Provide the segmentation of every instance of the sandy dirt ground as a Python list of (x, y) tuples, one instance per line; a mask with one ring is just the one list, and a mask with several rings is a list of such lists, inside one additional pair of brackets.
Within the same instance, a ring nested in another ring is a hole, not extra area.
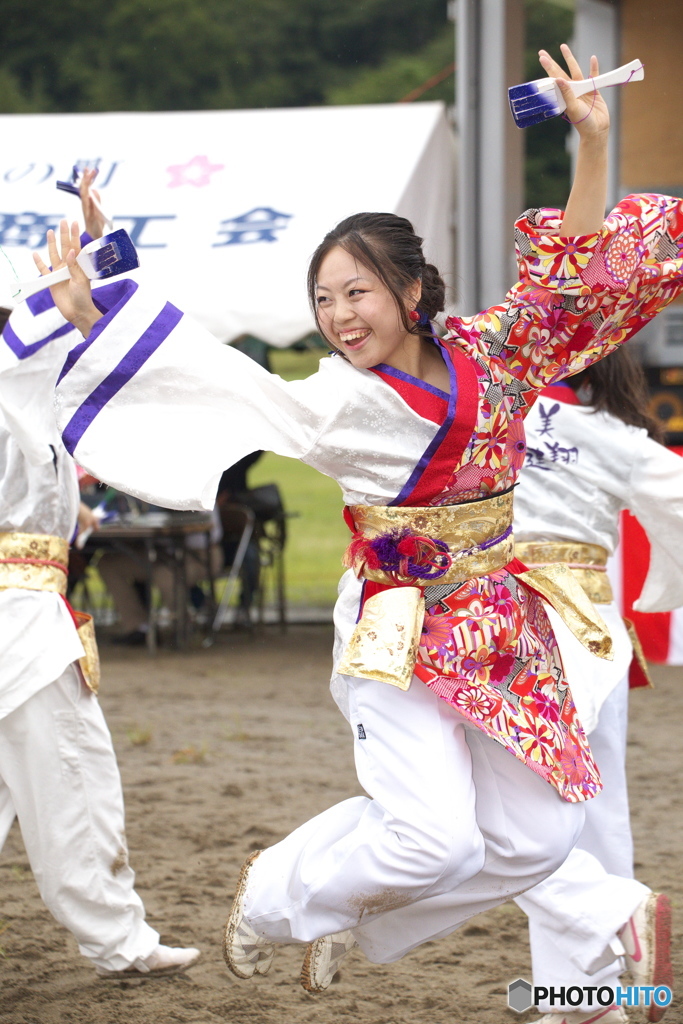
[[(510, 904), (478, 917), (445, 940), (425, 945), (393, 966), (372, 966), (356, 950), (347, 960), (340, 979), (325, 995), (309, 996), (297, 984), (303, 947), (282, 947), (267, 978), (241, 983), (226, 971), (220, 953), (221, 928), (240, 864), (250, 851), (272, 844), (315, 813), (359, 791), (353, 767), (350, 733), (327, 691), (332, 631), (326, 626), (296, 626), (284, 636), (274, 629), (256, 637), (232, 634), (211, 649), (183, 653), (163, 652), (153, 661), (142, 652), (105, 648), (102, 702), (113, 735), (124, 782), (131, 858), (150, 920), (168, 944), (194, 944), (202, 949), (202, 960), (183, 976), (103, 982), (79, 955), (74, 940), (52, 920), (39, 899), (16, 824), (0, 858), (0, 947), (0, 1020), (9, 1024), (288, 1024), (356, 1022), (363, 1024), (494, 1024), (526, 1020), (506, 1008), (506, 983), (530, 972), (525, 917)], [(682, 670), (656, 669), (657, 689), (633, 694), (629, 764), (638, 874), (645, 883), (668, 891), (679, 909), (683, 900), (680, 851), (683, 837), (680, 785), (683, 769), (680, 723), (683, 710)], [(667, 1024), (683, 1024), (680, 999), (667, 1012)], [(683, 951), (679, 934), (673, 947), (678, 978), (682, 977)]]

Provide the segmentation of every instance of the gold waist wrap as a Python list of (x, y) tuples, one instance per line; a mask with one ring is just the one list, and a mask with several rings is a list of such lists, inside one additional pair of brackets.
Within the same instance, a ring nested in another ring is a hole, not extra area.
[(592, 544), (568, 541), (532, 541), (532, 542), (515, 542), (515, 555), (531, 569), (559, 562), (567, 564), (591, 601), (596, 604), (609, 604), (614, 600), (610, 581), (605, 570), (609, 552), (601, 546)]
[(510, 492), (492, 498), (460, 505), (424, 507), (348, 506), (357, 530), (369, 544), (383, 536), (406, 533), (411, 536), (433, 538), (447, 545), (450, 565), (445, 572), (427, 577), (397, 573), (396, 577), (383, 569), (370, 567), (361, 554), (355, 553), (352, 541), (343, 560), (359, 577), (390, 586), (400, 582), (410, 583), (420, 587), (456, 583), (491, 572), (507, 564), (514, 556), (514, 542), (511, 530), (513, 514), (513, 496)]
[[(531, 569), (541, 566), (561, 562), (567, 564), (589, 598), (595, 604), (611, 604), (614, 599), (611, 583), (606, 571), (608, 552), (601, 546), (581, 542), (561, 541), (515, 542), (515, 555)], [(632, 622), (628, 618), (623, 619), (633, 647), (633, 656), (649, 686), (653, 686), (648, 666), (639, 637)]]
[[(68, 542), (62, 538), (54, 536), (3, 531), (0, 535), (0, 591), (13, 588), (56, 593), (66, 598), (68, 577)], [(78, 660), (86, 684), (93, 693), (98, 693), (100, 678), (99, 656), (92, 617), (83, 612), (73, 612), (78, 622), (77, 629), (86, 654)]]
[[(9, 533), (0, 533), (0, 589), (14, 588), (55, 592), (65, 596), (67, 591), (68, 565), (68, 543), (63, 538), (47, 535), (38, 535), (15, 532)], [(36, 564), (41, 562), (59, 564)]]
[[(415, 666), (425, 611), (424, 588), (433, 585), (456, 585), (469, 579), (488, 574), (509, 564), (514, 557), (514, 537), (509, 529), (512, 521), (512, 493), (457, 506), (415, 507), (351, 506), (350, 511), (356, 527), (356, 533), (343, 562), (355, 570), (355, 575), (390, 587), (366, 599), (361, 618), (357, 624), (338, 667), (339, 673), (386, 682), (405, 690), (409, 688)], [(538, 592), (555, 608), (570, 629), (588, 650), (602, 658), (612, 660), (612, 642), (607, 627), (568, 567), (563, 564), (553, 564), (518, 573), (516, 577)], [(451, 562), (445, 572), (421, 577), (390, 572), (368, 566), (367, 551), (374, 539), (405, 534), (446, 543)]]

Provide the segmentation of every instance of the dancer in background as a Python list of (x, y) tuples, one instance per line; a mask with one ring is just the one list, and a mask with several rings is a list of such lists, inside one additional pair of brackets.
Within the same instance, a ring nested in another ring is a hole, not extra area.
[[(41, 897), (53, 916), (75, 936), (81, 952), (103, 977), (120, 977), (124, 972), (161, 973), (189, 966), (200, 954), (195, 948), (169, 948), (159, 943), (159, 934), (145, 922), (144, 906), (134, 889), (134, 873), (128, 862), (121, 783), (110, 734), (96, 695), (99, 676), (96, 645), (89, 618), (73, 611), (66, 601), (69, 543), (75, 533), (80, 506), (75, 464), (62, 445), (52, 409), (53, 385), (70, 346), (76, 341), (47, 293), (42, 291), (12, 312), (3, 310), (0, 343), (0, 849), (16, 816)], [(102, 225), (87, 217), (88, 230), (100, 237)], [(93, 176), (85, 173), (84, 201)], [(97, 290), (106, 302), (106, 286)]]
[[(368, 794), (336, 805), (245, 864), (225, 934), (225, 960), (240, 978), (266, 972), (279, 942), (309, 942), (302, 979), (309, 991), (329, 985), (338, 951), (357, 943), (374, 962), (389, 962), (539, 882), (563, 862), (584, 827), (583, 802), (600, 791), (599, 777), (575, 712), (543, 597), (549, 598), (593, 652), (608, 655), (608, 636), (569, 570), (529, 570), (512, 558), (512, 490), (525, 454), (523, 418), (542, 388), (604, 357), (675, 297), (683, 286), (683, 259), (659, 257), (661, 239), (675, 253), (682, 252), (683, 210), (680, 200), (653, 195), (627, 197), (605, 221), (608, 113), (598, 94), (578, 99), (562, 84), (568, 112), (581, 134), (577, 170), (566, 212), (534, 210), (517, 223), (520, 280), (502, 303), (474, 317), (451, 317), (447, 339), (437, 338), (430, 323), (444, 305), (444, 285), (407, 220), (388, 214), (357, 214), (330, 231), (314, 255), (308, 280), (319, 329), (338, 353), (306, 381), (283, 382), (217, 342), (170, 303), (156, 302), (133, 282), (122, 282), (105, 316), (91, 304), (89, 283), (75, 263), (79, 237), (62, 224), (60, 249), (49, 235), (50, 261), (71, 267), (71, 280), (52, 289), (56, 304), (86, 338), (68, 356), (56, 394), (66, 448), (98, 477), (159, 503), (177, 507), (211, 507), (221, 470), (258, 447), (301, 459), (340, 482), (353, 535), (336, 612), (337, 639), (333, 690), (352, 727), (359, 780)], [(541, 62), (550, 75), (564, 74), (545, 52)], [(567, 47), (564, 51), (574, 78), (582, 75)], [(624, 922), (636, 906), (623, 905)]]
[[(652, 552), (649, 573), (637, 608), (642, 611), (665, 611), (683, 605), (683, 459), (660, 444), (661, 429), (648, 412), (645, 376), (626, 346), (566, 381), (547, 387), (527, 419), (527, 458), (515, 496), (516, 555), (528, 565), (568, 562), (610, 628), (616, 655), (611, 664), (584, 657), (580, 648), (575, 651), (576, 672), (569, 681), (605, 789), (586, 805), (586, 822), (578, 844), (558, 871), (516, 900), (529, 916), (535, 986), (617, 986), (625, 961), (636, 985), (672, 985), (669, 951), (670, 907), (666, 896), (653, 893), (633, 878), (633, 853), (625, 769), (629, 674), (643, 673), (634, 657), (632, 642), (613, 597), (605, 568), (618, 543), (620, 511), (629, 509), (646, 529)], [(573, 1024), (599, 1019), (600, 1024), (618, 1024), (628, 1018), (622, 1008), (603, 1009), (594, 1002), (572, 1007), (545, 1003), (542, 1024)], [(632, 919), (624, 928), (623, 905), (636, 901), (638, 905)], [(647, 1019), (658, 1021), (665, 1009), (652, 1004)]]

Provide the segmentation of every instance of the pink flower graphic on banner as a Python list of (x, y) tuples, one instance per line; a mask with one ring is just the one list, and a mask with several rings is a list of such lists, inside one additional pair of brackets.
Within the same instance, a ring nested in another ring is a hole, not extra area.
[(167, 187), (174, 188), (185, 185), (192, 185), (196, 187), (203, 187), (212, 184), (211, 175), (223, 170), (225, 165), (211, 163), (206, 155), (195, 156), (185, 164), (173, 165), (166, 168), (171, 177)]

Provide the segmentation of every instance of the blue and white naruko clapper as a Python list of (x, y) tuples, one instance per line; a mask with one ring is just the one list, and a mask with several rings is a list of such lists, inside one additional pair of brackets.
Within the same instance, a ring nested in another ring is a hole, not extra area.
[[(520, 128), (528, 127), (559, 115), (566, 109), (566, 104), (554, 77), (546, 77), (509, 88), (508, 95), (511, 111), (516, 124)], [(616, 69), (598, 76), (568, 83), (577, 97), (605, 87), (620, 85), (633, 81), (641, 81), (644, 77), (644, 65), (640, 60), (636, 59)]]
[[(134, 245), (127, 232), (123, 228), (117, 230), (87, 244), (77, 256), (77, 262), (88, 278), (92, 280), (101, 280), (120, 275), (139, 267), (139, 258)], [(69, 279), (71, 275), (67, 266), (46, 275), (22, 282), (16, 280), (10, 285), (13, 298), (19, 302), (37, 292)]]
[[(80, 198), (79, 182), (83, 172), (75, 164), (69, 181), (57, 180), (56, 185), (57, 189), (67, 192)], [(105, 212), (101, 204), (98, 200), (95, 194), (91, 191), (90, 196), (92, 202), (104, 219), (105, 225), (111, 229), (113, 228), (113, 221)]]

